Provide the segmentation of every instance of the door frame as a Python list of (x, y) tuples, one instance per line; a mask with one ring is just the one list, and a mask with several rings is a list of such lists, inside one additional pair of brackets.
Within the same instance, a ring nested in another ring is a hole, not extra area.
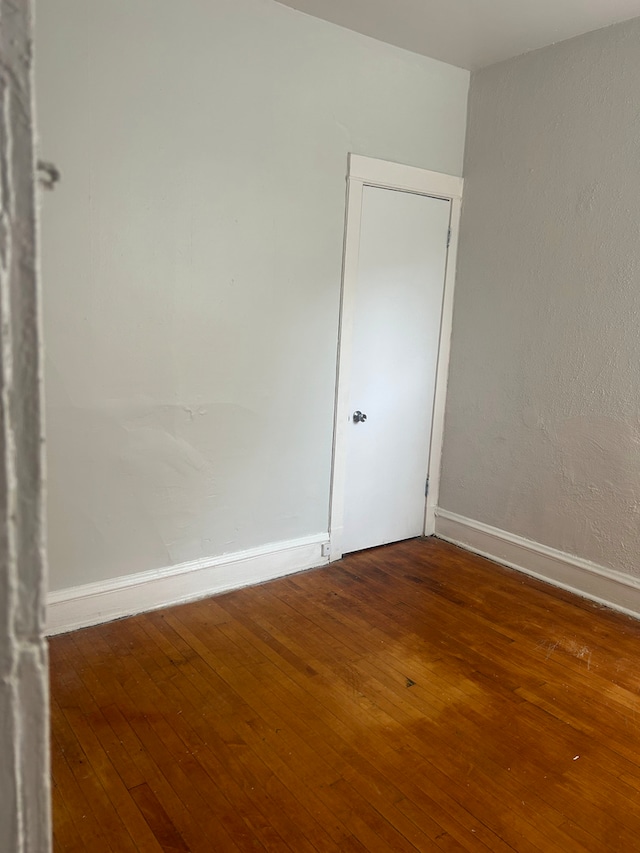
[(358, 270), (363, 190), (364, 186), (411, 192), (450, 201), (450, 236), (446, 262), (443, 300), (438, 349), (433, 417), (429, 453), (429, 489), (425, 500), (424, 535), (433, 535), (435, 527), (435, 509), (438, 505), (446, 391), (449, 363), (456, 261), (463, 183), (463, 178), (350, 153), (348, 161), (345, 231), (339, 327), (329, 523), (330, 559), (334, 562), (342, 557), (342, 548), (347, 452), (347, 427), (350, 415), (349, 404), (353, 327)]

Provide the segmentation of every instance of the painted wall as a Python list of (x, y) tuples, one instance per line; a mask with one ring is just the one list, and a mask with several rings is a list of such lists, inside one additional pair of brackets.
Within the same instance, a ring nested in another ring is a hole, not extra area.
[(640, 23), (640, 18), (484, 69), (472, 76), (462, 220), (440, 503), (447, 510), (624, 572), (640, 576), (640, 168), (640, 110), (637, 103), (640, 74)]
[(469, 73), (371, 40), (265, 0), (48, 0), (40, 4), (37, 33), (41, 153), (60, 167), (63, 182), (47, 200), (43, 218), (51, 588), (57, 589), (327, 531), (347, 154), (351, 151), (455, 174), (461, 174)]
[(0, 517), (0, 849), (5, 853), (46, 853), (50, 848), (48, 697), (47, 646), (43, 637), (45, 568), (43, 523), (40, 332), (36, 248), (32, 98), (32, 35), (31, 4), (0, 0)]

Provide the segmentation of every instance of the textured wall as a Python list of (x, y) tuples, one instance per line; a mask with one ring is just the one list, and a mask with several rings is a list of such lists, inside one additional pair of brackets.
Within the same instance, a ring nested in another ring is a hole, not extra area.
[(49, 847), (48, 700), (47, 657), (43, 633), (44, 552), (43, 548), (38, 291), (36, 274), (32, 106), (31, 89), (31, 38), (30, 3), (0, 0), (0, 483), (0, 850), (4, 853), (46, 853)]
[(39, 7), (37, 85), (42, 154), (60, 166), (63, 182), (47, 199), (42, 225), (46, 365), (51, 587), (57, 589), (327, 531), (347, 156), (350, 151), (461, 174), (469, 73), (377, 42), (264, 0), (47, 0)]
[(640, 576), (640, 132), (640, 18), (482, 70), (472, 76), (461, 237), (444, 451), (441, 503), (443, 508), (610, 567)]

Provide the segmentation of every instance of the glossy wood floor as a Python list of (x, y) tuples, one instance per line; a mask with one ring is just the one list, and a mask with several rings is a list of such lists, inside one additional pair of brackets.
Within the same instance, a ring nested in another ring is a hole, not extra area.
[(337, 564), (272, 583), (58, 637), (51, 641), (55, 851), (156, 851), (268, 851), (361, 853), (365, 851), (540, 851), (629, 853), (640, 850), (640, 624), (434, 540), (417, 540), (354, 555)]

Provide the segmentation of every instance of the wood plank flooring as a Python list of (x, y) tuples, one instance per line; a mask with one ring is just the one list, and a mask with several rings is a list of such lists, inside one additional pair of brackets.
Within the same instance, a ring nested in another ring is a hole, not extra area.
[(361, 853), (365, 851), (486, 851), (530, 853), (629, 852), (640, 851), (640, 623), (534, 581), (433, 539), (415, 540), (352, 555), (331, 566), (258, 586), (51, 639), (52, 762), (55, 851), (225, 853), (229, 851), (290, 851), (294, 853)]

